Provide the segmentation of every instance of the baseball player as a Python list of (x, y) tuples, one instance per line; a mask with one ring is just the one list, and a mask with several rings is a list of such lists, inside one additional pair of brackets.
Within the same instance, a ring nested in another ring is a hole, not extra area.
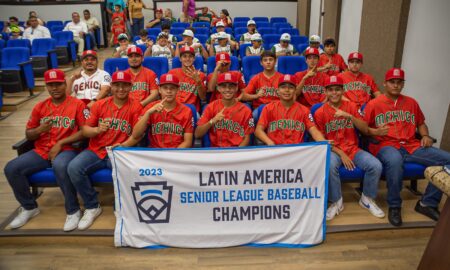
[(318, 72), (319, 50), (315, 48), (306, 49), (304, 53), (308, 67), (308, 69), (304, 71), (298, 72), (295, 75), (298, 83), (297, 88), (296, 94), (299, 102), (309, 108), (313, 105), (325, 101), (326, 97), (324, 91), (324, 87), (326, 80), (327, 82), (328, 76), (323, 72)]
[(240, 96), (243, 90), (246, 86), (244, 77), (241, 72), (237, 71), (229, 71), (231, 64), (230, 55), (226, 53), (218, 53), (215, 58), (216, 58), (216, 66), (213, 72), (209, 74), (207, 78), (208, 84), (208, 88), (207, 92), (211, 92), (210, 102), (215, 100), (223, 98), (220, 93), (217, 89), (217, 79), (219, 74), (227, 72), (232, 73), (238, 80), (238, 90), (236, 94), (236, 98)]
[(195, 56), (195, 52), (193, 48), (187, 46), (183, 46), (180, 50), (180, 59), (183, 67), (179, 68), (170, 70), (169, 73), (175, 76), (179, 79), (180, 88), (177, 94), (177, 102), (184, 103), (195, 104), (198, 113), (200, 110), (200, 100), (204, 100), (206, 97), (206, 75), (202, 72), (195, 69), (194, 65)]
[[(450, 165), (450, 153), (444, 151), (437, 148), (432, 147), (433, 141), (429, 134), (424, 115), (417, 101), (410, 97), (401, 94), (404, 87), (405, 75), (403, 69), (393, 68), (386, 72), (384, 85), (385, 93), (368, 102), (364, 111), (366, 121), (371, 128), (387, 127), (387, 134), (378, 134), (373, 138), (376, 142), (369, 145), (370, 152), (380, 159), (384, 167), (388, 190), (387, 199), (389, 207), (389, 222), (395, 226), (402, 225), (401, 208), (402, 200), (400, 196), (403, 181), (403, 162), (413, 162), (429, 166)], [(424, 194), (414, 207), (416, 211), (434, 220), (438, 220), (440, 214), (438, 206), (442, 196), (442, 192), (429, 182)], [(420, 135), (422, 139), (416, 139), (416, 130)]]
[(132, 136), (137, 144), (149, 126), (149, 147), (154, 148), (188, 148), (192, 147), (193, 137), (193, 123), (194, 121), (191, 109), (176, 100), (176, 96), (179, 89), (179, 81), (177, 77), (171, 74), (165, 74), (161, 76), (159, 90), (162, 100), (153, 102), (149, 104), (143, 109), (141, 117), (134, 128)]
[(251, 43), (251, 38), (253, 34), (257, 33), (256, 27), (256, 23), (254, 20), (250, 20), (247, 22), (247, 26), (248, 32), (245, 33), (241, 35), (240, 40), (240, 44), (249, 43)]
[(130, 44), (127, 34), (123, 33), (118, 36), (118, 38), (119, 46), (116, 48), (113, 54), (113, 57), (116, 58), (127, 58), (127, 52), (129, 48), (134, 47), (136, 46), (132, 44)]
[(338, 75), (342, 78), (344, 85), (344, 97), (351, 101), (355, 103), (360, 107), (364, 104), (368, 102), (372, 97), (372, 96), (377, 97), (381, 94), (372, 76), (371, 75), (360, 72), (363, 61), (363, 55), (358, 52), (351, 52), (348, 57), (348, 62), (349, 70)]
[(311, 35), (309, 39), (309, 45), (305, 50), (305, 51), (311, 48), (315, 48), (319, 50), (319, 54), (323, 54), (324, 52), (320, 46), (321, 44), (321, 40), (320, 36), (316, 35)]
[(329, 76), (338, 74), (344, 72), (348, 70), (348, 68), (342, 56), (336, 52), (336, 43), (334, 39), (328, 37), (324, 42), (325, 53), (320, 55), (319, 64), (319, 71), (326, 72)]
[(136, 99), (141, 102), (142, 106), (145, 106), (154, 100), (158, 99), (158, 79), (156, 74), (151, 70), (147, 68), (142, 66), (143, 59), (143, 55), (142, 50), (138, 47), (132, 47), (127, 50), (128, 61), (130, 68), (125, 71), (127, 73), (132, 77), (133, 86), (131, 90), (130, 97)]
[(295, 47), (291, 44), (290, 45), (291, 38), (290, 34), (286, 33), (285, 33), (281, 35), (280, 39), (280, 43), (274, 45), (271, 50), (275, 53), (277, 57), (282, 56), (298, 55), (298, 53)]
[(330, 156), (329, 187), (328, 199), (331, 203), (327, 210), (326, 219), (331, 220), (341, 212), (344, 208), (341, 190), (341, 182), (339, 174), (339, 168), (343, 165), (348, 170), (354, 170), (356, 166), (364, 170), (363, 189), (359, 204), (363, 208), (367, 210), (376, 217), (382, 218), (386, 215), (378, 206), (375, 201), (377, 194), (378, 184), (382, 171), (382, 165), (380, 161), (369, 153), (359, 148), (358, 143), (358, 139), (355, 128), (367, 135), (369, 134), (368, 125), (363, 120), (362, 114), (358, 107), (352, 102), (343, 100), (343, 82), (341, 78), (333, 75), (328, 78), (325, 85), (325, 92), (327, 96), (327, 102), (316, 111), (314, 118), (317, 126), (321, 132), (325, 135), (326, 139), (334, 142)]
[(175, 53), (173, 47), (168, 41), (168, 37), (169, 37), (166, 33), (162, 32), (158, 34), (158, 35), (156, 44), (153, 45), (147, 48), (145, 52), (144, 56), (161, 57), (164, 57), (168, 59), (169, 69), (173, 68), (172, 67), (172, 60)]
[(210, 46), (209, 49), (209, 55), (211, 56), (215, 56), (217, 52), (218, 53), (226, 53), (230, 55), (232, 55), (232, 54), (235, 49), (235, 43), (230, 43), (228, 39), (227, 34), (224, 32), (219, 32), (217, 36), (216, 35), (217, 40), (217, 45), (215, 41), (216, 39), (212, 38), (211, 42), (215, 45)]
[[(224, 32), (227, 37), (230, 44), (238, 48), (239, 48), (239, 43), (235, 41), (234, 37), (232, 35), (225, 32), (225, 26), (223, 22), (219, 21), (216, 25), (216, 33), (211, 34), (209, 38), (207, 39), (206, 44), (208, 51), (209, 49), (209, 45), (217, 43), (219, 33)], [(215, 43), (214, 42), (215, 39)]]
[(240, 147), (249, 145), (250, 141), (250, 136), (254, 130), (254, 123), (251, 110), (246, 106), (238, 101), (235, 97), (238, 87), (238, 78), (231, 73), (220, 73), (217, 80), (218, 86), (218, 90), (222, 95), (222, 99), (211, 102), (205, 109), (198, 123), (195, 133), (195, 138), (201, 138), (209, 131), (210, 138), (212, 147)]
[(278, 87), (278, 95), (280, 100), (267, 104), (263, 109), (257, 124), (255, 132), (256, 137), (267, 145), (294, 144), (303, 143), (305, 132), (309, 132), (316, 141), (321, 141), (326, 140), (316, 127), (308, 108), (295, 101), (296, 84), (294, 75), (286, 74), (279, 78)]
[(84, 202), (85, 210), (83, 216), (78, 224), (78, 230), (84, 230), (91, 226), (95, 219), (101, 214), (102, 210), (98, 201), (97, 194), (90, 181), (89, 175), (98, 170), (105, 168), (111, 168), (111, 163), (107, 155), (106, 147), (118, 145), (128, 140), (132, 133), (133, 127), (137, 122), (142, 110), (142, 105), (138, 100), (128, 97), (133, 85), (131, 75), (126, 72), (118, 71), (113, 74), (112, 79), (111, 88), (113, 96), (97, 101), (91, 108), (90, 115), (82, 129), (82, 135), (90, 139), (88, 148), (83, 151), (69, 163), (67, 170), (72, 183)]
[(105, 71), (98, 68), (98, 62), (97, 53), (92, 50), (87, 50), (82, 53), (81, 60), (82, 69), (81, 69), (73, 75), (67, 80), (67, 94), (69, 95), (74, 94), (75, 97), (83, 101), (89, 109), (98, 100), (105, 98), (110, 94), (110, 86), (111, 78), (110, 74)]
[(64, 72), (57, 69), (52, 69), (44, 72), (44, 80), (50, 97), (38, 103), (33, 109), (27, 124), (25, 133), (28, 140), (34, 141), (34, 149), (19, 156), (9, 162), (4, 169), (4, 173), (14, 193), (16, 199), (20, 204), (19, 214), (12, 221), (9, 225), (13, 230), (26, 224), (28, 220), (40, 213), (36, 200), (30, 191), (30, 186), (27, 176), (52, 166), (57, 182), (65, 197), (65, 208), (67, 216), (63, 231), (70, 231), (76, 228), (81, 215), (76, 192), (67, 173), (67, 164), (78, 154), (71, 144), (84, 138), (78, 128), (84, 124), (90, 112), (83, 102), (73, 97), (66, 95), (66, 84)]
[(176, 45), (175, 56), (178, 57), (180, 56), (180, 49), (185, 46), (188, 46), (193, 48), (195, 52), (195, 56), (201, 56), (205, 59), (207, 59), (209, 55), (208, 54), (208, 53), (201, 43), (194, 37), (194, 34), (192, 30), (186, 29), (183, 33), (183, 40), (177, 43)]
[(246, 49), (246, 56), (250, 56), (255, 55), (260, 56), (263, 51), (264, 51), (264, 47), (262, 45), (262, 38), (260, 34), (258, 33), (256, 33), (251, 36), (251, 40), (252, 46), (248, 46)]

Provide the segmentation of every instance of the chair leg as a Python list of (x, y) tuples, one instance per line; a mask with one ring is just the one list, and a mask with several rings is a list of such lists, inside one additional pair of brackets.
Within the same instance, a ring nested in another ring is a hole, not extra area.
[(38, 188), (40, 187), (32, 186), (31, 190), (32, 194), (36, 200), (38, 198), (42, 195), (43, 192), (43, 189)]
[(363, 187), (363, 182), (361, 179), (360, 184), (360, 186), (355, 188), (355, 190), (360, 196), (362, 195)]
[(417, 181), (419, 180), (415, 179), (411, 179), (410, 181), (410, 185), (406, 187), (410, 192), (417, 196), (421, 196), (423, 195), (419, 190), (418, 192), (417, 185)]

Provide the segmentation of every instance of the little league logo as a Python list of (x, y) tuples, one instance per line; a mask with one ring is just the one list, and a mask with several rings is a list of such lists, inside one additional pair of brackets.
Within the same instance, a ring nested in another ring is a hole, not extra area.
[(173, 186), (167, 186), (167, 181), (162, 181), (160, 182), (136, 182), (134, 187), (131, 187), (135, 203), (138, 211), (139, 221), (145, 223), (149, 224), (156, 223), (168, 223), (170, 219), (170, 210), (171, 206), (172, 194)]

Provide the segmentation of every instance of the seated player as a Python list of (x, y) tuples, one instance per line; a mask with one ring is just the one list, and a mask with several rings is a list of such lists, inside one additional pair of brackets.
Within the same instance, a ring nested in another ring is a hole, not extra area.
[(149, 39), (147, 30), (145, 29), (141, 29), (139, 33), (139, 35), (140, 39), (136, 40), (136, 45), (146, 45), (147, 48), (152, 46), (154, 44), (153, 40)]
[[(450, 153), (437, 148), (432, 147), (433, 140), (429, 135), (428, 128), (425, 122), (425, 118), (416, 100), (401, 93), (404, 87), (405, 75), (403, 69), (393, 68), (386, 72), (384, 85), (385, 93), (368, 102), (364, 111), (366, 122), (373, 128), (386, 126), (388, 130), (387, 135), (374, 137), (377, 143), (371, 143), (368, 148), (372, 154), (379, 158), (384, 167), (388, 191), (387, 198), (389, 209), (389, 222), (395, 226), (402, 225), (401, 208), (402, 200), (400, 194), (403, 183), (403, 162), (413, 162), (428, 166), (450, 165)], [(429, 183), (424, 194), (414, 207), (416, 211), (434, 220), (438, 220), (440, 214), (438, 208), (443, 193), (431, 183)], [(421, 139), (416, 139), (416, 131), (420, 133)]]
[(246, 51), (245, 55), (248, 56), (254, 56), (252, 55), (260, 56), (264, 50), (264, 48), (262, 45), (262, 38), (260, 34), (259, 33), (255, 33), (255, 34), (251, 36), (251, 40), (252, 46), (248, 46), (246, 49)]
[(340, 74), (338, 73), (344, 72), (348, 70), (348, 68), (343, 58), (340, 54), (336, 52), (336, 43), (334, 39), (328, 37), (324, 42), (325, 53), (321, 54), (319, 61), (319, 66), (318, 70), (325, 72), (330, 76)]
[(323, 54), (324, 52), (320, 46), (321, 44), (321, 40), (320, 36), (316, 35), (311, 35), (309, 39), (309, 45), (305, 50), (305, 51), (311, 48), (315, 48), (319, 50), (319, 54)]
[(183, 33), (183, 40), (177, 43), (176, 46), (175, 56), (178, 57), (180, 56), (180, 48), (188, 46), (193, 48), (195, 52), (195, 56), (200, 56), (207, 60), (208, 56), (208, 53), (201, 43), (197, 41), (192, 30), (186, 29)]
[(298, 55), (298, 53), (295, 47), (291, 44), (290, 45), (291, 38), (290, 34), (286, 33), (285, 33), (281, 35), (280, 39), (280, 43), (276, 44), (272, 47), (272, 51), (276, 54), (277, 57), (284, 56)]
[(127, 34), (123, 33), (118, 36), (118, 39), (119, 45), (115, 50), (113, 54), (113, 57), (118, 58), (127, 58), (127, 52), (129, 48), (136, 47), (135, 45), (131, 44), (130, 43)]
[[(375, 201), (377, 194), (378, 184), (382, 171), (382, 166), (380, 161), (369, 153), (363, 150), (358, 147), (358, 139), (355, 128), (367, 135), (369, 134), (368, 125), (363, 120), (361, 112), (353, 102), (342, 100), (343, 94), (343, 83), (341, 78), (333, 75), (328, 78), (325, 85), (325, 90), (327, 97), (327, 102), (316, 111), (314, 118), (317, 126), (327, 139), (334, 142), (330, 158), (329, 184), (328, 199), (331, 203), (327, 210), (326, 219), (331, 220), (341, 212), (344, 208), (341, 187), (341, 182), (339, 172), (339, 168), (343, 165), (348, 170), (354, 170), (356, 166), (364, 170), (363, 189), (359, 205), (376, 217), (382, 218), (386, 215), (378, 206)], [(374, 130), (372, 134), (382, 134), (386, 131), (382, 129), (380, 130)]]
[(167, 34), (163, 32), (162, 32), (158, 35), (157, 39), (157, 43), (152, 46), (147, 48), (145, 52), (144, 56), (161, 57), (167, 58), (170, 70), (172, 67), (172, 60), (175, 52), (171, 44), (169, 43)]
[(111, 168), (111, 163), (108, 157), (106, 149), (107, 146), (114, 146), (123, 143), (131, 136), (133, 127), (134, 127), (142, 110), (142, 106), (138, 100), (129, 98), (129, 94), (132, 88), (132, 79), (129, 73), (118, 71), (113, 74), (112, 79), (111, 88), (113, 96), (97, 101), (91, 108), (90, 115), (82, 129), (83, 136), (90, 138), (88, 148), (83, 151), (70, 162), (67, 169), (68, 174), (72, 183), (84, 202), (85, 210), (83, 215), (78, 224), (78, 230), (84, 230), (90, 227), (94, 221), (101, 213), (102, 209), (99, 203), (96, 190), (93, 187), (89, 175), (100, 169)]
[(254, 122), (251, 111), (247, 106), (239, 102), (235, 97), (238, 87), (238, 78), (230, 73), (221, 73), (218, 78), (218, 91), (222, 94), (222, 99), (211, 102), (205, 109), (198, 123), (195, 133), (195, 138), (200, 138), (209, 132), (212, 147), (241, 147), (249, 145), (250, 141), (250, 136), (254, 130)]
[(215, 38), (211, 38), (211, 42), (216, 45), (209, 46), (209, 54), (210, 56), (214, 56), (218, 53), (226, 53), (230, 55), (232, 55), (234, 50), (235, 50), (235, 46), (230, 43), (228, 39), (227, 34), (224, 32), (219, 32), (217, 36), (216, 35), (217, 40), (217, 44), (215, 44)]
[(153, 102), (149, 104), (143, 109), (141, 117), (135, 126), (132, 135), (134, 142), (130, 145), (122, 145), (127, 146), (131, 146), (138, 142), (144, 135), (148, 127), (149, 129), (148, 137), (149, 139), (149, 147), (154, 148), (188, 148), (192, 147), (193, 137), (193, 117), (191, 109), (176, 100), (176, 96), (179, 89), (179, 81), (176, 76), (169, 74), (165, 74), (161, 76), (159, 90), (162, 100)]
[(267, 145), (296, 144), (304, 142), (304, 134), (308, 131), (316, 142), (326, 140), (315, 125), (311, 115), (309, 109), (295, 101), (296, 82), (294, 76), (286, 74), (280, 77), (278, 85), (278, 95), (280, 100), (267, 104), (262, 111), (256, 127), (255, 134), (257, 138)]
[(83, 102), (73, 97), (66, 95), (66, 84), (64, 72), (57, 69), (52, 69), (44, 72), (44, 80), (50, 97), (38, 103), (33, 109), (26, 127), (26, 138), (34, 142), (34, 149), (25, 153), (10, 161), (4, 168), (4, 173), (14, 193), (16, 199), (20, 204), (19, 214), (12, 221), (9, 225), (12, 229), (22, 227), (33, 217), (40, 213), (35, 197), (31, 194), (28, 176), (49, 167), (53, 168), (56, 180), (65, 198), (65, 209), (67, 216), (63, 231), (70, 231), (76, 228), (81, 214), (76, 192), (67, 173), (67, 165), (77, 154), (71, 143), (84, 139), (79, 128), (84, 124), (89, 112)]
[[(224, 26), (223, 22), (219, 21), (216, 25), (216, 33), (211, 34), (209, 38), (207, 39), (206, 44), (208, 50), (211, 45), (214, 44), (217, 44), (217, 35), (218, 37), (219, 33), (224, 32), (228, 39), (231, 45), (233, 45), (238, 49), (239, 47), (239, 43), (235, 41), (234, 37), (232, 35), (225, 32), (225, 24)], [(215, 42), (215, 43), (213, 41), (214, 38)]]
[(167, 23), (166, 23), (161, 26), (161, 32), (163, 32), (167, 34), (168, 36), (168, 42), (172, 44), (172, 45), (177, 43), (177, 38), (172, 34), (170, 34), (171, 24)]
[(247, 30), (249, 31), (241, 35), (240, 40), (240, 44), (249, 43), (251, 43), (251, 38), (256, 32), (257, 34), (256, 26), (256, 22), (253, 20), (249, 20), (247, 23)]

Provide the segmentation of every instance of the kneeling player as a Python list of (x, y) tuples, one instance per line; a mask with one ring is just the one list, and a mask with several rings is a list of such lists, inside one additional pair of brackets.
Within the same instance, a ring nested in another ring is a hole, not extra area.
[(231, 73), (220, 73), (217, 80), (218, 90), (222, 95), (222, 99), (214, 101), (208, 105), (199, 121), (198, 126), (195, 132), (195, 137), (200, 138), (208, 132), (211, 140), (211, 146), (216, 147), (229, 147), (238, 146), (240, 147), (249, 145), (250, 139), (250, 135), (254, 130), (254, 124), (251, 109), (236, 100), (235, 95), (238, 89), (238, 79)]

